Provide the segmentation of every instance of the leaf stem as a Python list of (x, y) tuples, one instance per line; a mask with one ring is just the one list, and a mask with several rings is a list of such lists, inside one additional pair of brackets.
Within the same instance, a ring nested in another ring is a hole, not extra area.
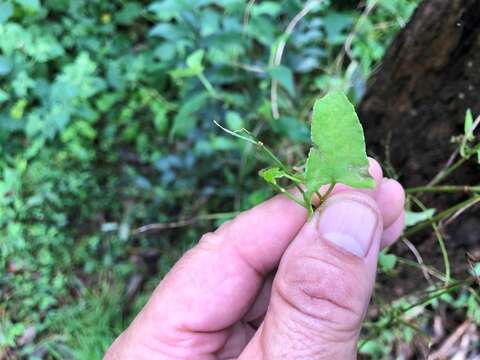
[(480, 186), (458, 185), (446, 185), (442, 186), (426, 186), (414, 187), (406, 189), (407, 194), (411, 194), (425, 192), (454, 192), (475, 193), (480, 192)]
[[(451, 273), (450, 268), (450, 263), (445, 243), (444, 238), (441, 233), (436, 222), (433, 222), (432, 225), (434, 232), (440, 247), (444, 264), (445, 272), (445, 287), (449, 284), (451, 279), (450, 274)], [(427, 207), (418, 199), (416, 197), (412, 197), (413, 201), (420, 207), (422, 211), (427, 211)]]
[(442, 181), (446, 178), (452, 173), (465, 162), (467, 161), (467, 158), (461, 158), (454, 163), (454, 164), (449, 167), (442, 173), (437, 176), (430, 184), (432, 186), (436, 185)]
[(291, 200), (295, 202), (299, 205), (303, 207), (307, 207), (306, 203), (304, 201), (300, 200), (287, 190), (284, 188), (276, 184), (270, 184), (274, 187), (282, 194), (286, 196)]
[(213, 86), (203, 73), (204, 72), (202, 72), (197, 75), (197, 76), (205, 88), (212, 98), (217, 99), (219, 99), (220, 98), (218, 94)]
[[(236, 131), (232, 131), (222, 126), (216, 121), (214, 119), (214, 123), (223, 130), (229, 134), (236, 137), (255, 145), (264, 151), (285, 173), (287, 178), (295, 182), (295, 186), (303, 196), (305, 202), (302, 202), (293, 196), (290, 198), (302, 206), (307, 207), (305, 199), (305, 191), (301, 188), (300, 184), (304, 180), (292, 174), (289, 168), (267, 147), (263, 142), (258, 140), (251, 135), (249, 131), (243, 128)], [(279, 187), (276, 189), (287, 195), (291, 194), (281, 187)], [(251, 137), (248, 137), (238, 134), (243, 131), (247, 133)]]

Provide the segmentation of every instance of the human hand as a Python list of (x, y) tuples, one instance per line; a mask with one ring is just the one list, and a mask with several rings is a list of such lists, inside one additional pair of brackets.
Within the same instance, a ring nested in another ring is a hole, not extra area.
[(392, 243), (400, 236), (404, 226), (404, 192), (400, 184), (390, 179), (384, 179), (378, 162), (370, 159), (370, 174), (375, 178), (376, 186), (374, 190), (352, 190), (342, 185), (336, 186), (333, 193), (308, 222), (306, 209), (283, 196), (277, 196), (241, 214), (212, 233), (204, 235), (198, 244), (183, 256), (160, 283), (148, 302), (129, 327), (116, 340), (105, 355), (105, 359), (263, 359), (355, 359), (357, 339), (373, 288), (379, 249)]

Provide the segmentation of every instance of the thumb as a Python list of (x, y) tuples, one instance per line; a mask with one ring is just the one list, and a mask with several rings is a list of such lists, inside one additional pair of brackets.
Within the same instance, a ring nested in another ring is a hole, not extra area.
[(285, 253), (280, 263), (273, 285), (269, 307), (263, 323), (239, 359), (355, 359), (357, 340), (374, 285), (377, 259), (383, 227), (382, 219), (375, 200), (370, 196), (354, 191), (348, 191), (331, 196), (315, 213), (311, 220), (305, 224)]

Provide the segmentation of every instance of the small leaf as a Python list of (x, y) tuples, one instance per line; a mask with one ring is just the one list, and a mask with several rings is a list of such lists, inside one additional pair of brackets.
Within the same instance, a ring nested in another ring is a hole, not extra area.
[(471, 131), (471, 130), (473, 126), (473, 115), (470, 109), (469, 108), (466, 112), (464, 126), (464, 132), (467, 139), (468, 140), (473, 140), (474, 138), (473, 134)]
[(397, 256), (396, 256), (392, 254), (388, 254), (383, 251), (379, 253), (379, 266), (384, 272), (388, 272), (392, 271), (395, 267), (397, 260)]
[(229, 111), (226, 115), (226, 123), (229, 129), (233, 130), (234, 131), (242, 129), (244, 127), (244, 123), (241, 117), (237, 112)]
[(204, 50), (201, 49), (196, 51), (187, 57), (186, 62), (187, 68), (178, 68), (170, 71), (170, 75), (174, 78), (178, 78), (191, 77), (199, 75), (203, 72), (204, 69), (202, 65), (202, 61), (204, 56)]
[(259, 175), (268, 183), (273, 185), (277, 185), (277, 179), (281, 178), (285, 176), (285, 172), (281, 169), (277, 167), (269, 167), (271, 168), (264, 169), (259, 172)]
[(294, 81), (292, 72), (288, 67), (281, 65), (278, 66), (270, 67), (269, 72), (273, 79), (277, 80), (282, 87), (292, 96), (295, 94)]
[(434, 209), (427, 209), (427, 210), (420, 212), (405, 211), (405, 223), (406, 227), (409, 227), (417, 224), (430, 219), (434, 216), (436, 210)]
[(332, 92), (316, 102), (314, 106), (311, 129), (311, 136), (313, 144), (306, 163), (306, 181), (307, 193), (310, 195), (317, 191), (321, 185), (337, 183), (341, 183), (356, 188), (373, 188), (375, 184), (373, 179), (368, 172), (369, 163), (366, 154), (364, 137), (362, 128), (353, 106), (342, 92)]
[(274, 17), (278, 15), (282, 9), (281, 5), (275, 2), (271, 1), (266, 1), (254, 6), (252, 9), (252, 16), (268, 15), (269, 16)]

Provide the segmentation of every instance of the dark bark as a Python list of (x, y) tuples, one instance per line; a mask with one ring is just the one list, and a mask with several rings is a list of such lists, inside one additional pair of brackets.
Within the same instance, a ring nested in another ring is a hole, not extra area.
[[(421, 3), (408, 24), (399, 34), (387, 51), (381, 65), (371, 78), (367, 91), (358, 110), (365, 127), (368, 149), (385, 162), (388, 152), (392, 165), (399, 172), (401, 181), (407, 186), (423, 185), (433, 178), (447, 160), (456, 147), (450, 141), (452, 136), (462, 134), (466, 109), (471, 108), (474, 114), (480, 115), (480, 0), (426, 0)], [(451, 238), (458, 244), (471, 245), (480, 243), (479, 213), (466, 216), (450, 229)], [(471, 161), (448, 179), (447, 183), (468, 184), (478, 184), (480, 179), (480, 166)], [(452, 203), (452, 197), (440, 197), (433, 198), (436, 207), (443, 208)]]

